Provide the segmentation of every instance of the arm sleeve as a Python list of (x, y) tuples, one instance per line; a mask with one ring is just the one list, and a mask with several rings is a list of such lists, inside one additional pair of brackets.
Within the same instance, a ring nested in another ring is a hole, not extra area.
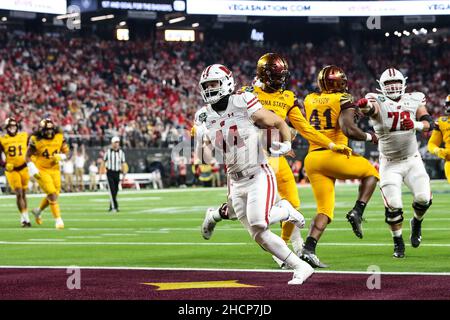
[(244, 101), (243, 107), (247, 108), (248, 117), (251, 119), (251, 116), (257, 111), (262, 108), (263, 108), (257, 97), (252, 93), (247, 91), (240, 94), (242, 95), (243, 103)]
[(122, 150), (121, 155), (121, 162), (124, 163), (126, 162), (125, 154)]
[(427, 146), (428, 150), (430, 153), (434, 154), (433, 151), (437, 148), (439, 148), (442, 143), (442, 134), (437, 123), (436, 122), (435, 128), (430, 138)]
[(318, 131), (314, 129), (304, 117), (300, 111), (298, 107), (298, 103), (290, 109), (288, 114), (288, 118), (293, 126), (303, 137), (309, 141), (319, 145), (323, 147), (328, 148), (330, 143), (333, 141)]

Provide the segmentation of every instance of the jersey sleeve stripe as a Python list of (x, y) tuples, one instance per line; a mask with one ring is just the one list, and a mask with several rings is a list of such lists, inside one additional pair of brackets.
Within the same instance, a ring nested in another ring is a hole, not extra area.
[(257, 97), (255, 97), (252, 99), (248, 102), (247, 101), (247, 105), (249, 105), (255, 101), (256, 99), (257, 101)]
[(259, 103), (259, 101), (257, 100), (250, 105), (248, 105), (247, 109), (249, 109)]

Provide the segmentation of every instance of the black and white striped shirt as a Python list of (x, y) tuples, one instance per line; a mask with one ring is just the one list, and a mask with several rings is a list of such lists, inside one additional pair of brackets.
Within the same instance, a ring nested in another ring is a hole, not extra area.
[(104, 158), (105, 165), (108, 171), (120, 171), (121, 169), (121, 165), (126, 162), (125, 157), (125, 153), (120, 149), (116, 151), (111, 148), (105, 153)]

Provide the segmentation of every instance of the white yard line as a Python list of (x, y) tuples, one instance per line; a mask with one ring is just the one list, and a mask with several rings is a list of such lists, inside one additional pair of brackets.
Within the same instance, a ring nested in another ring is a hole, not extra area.
[[(90, 241), (82, 242), (57, 242), (60, 241), (66, 241), (63, 239), (29, 239), (35, 242), (13, 241), (0, 241), (0, 245), (39, 245), (43, 244), (58, 245), (99, 245), (122, 246), (246, 246), (253, 245), (256, 243), (250, 242), (220, 242), (216, 243), (212, 242), (88, 242)], [(321, 242), (319, 246), (341, 246), (345, 247), (349, 246), (354, 247), (358, 246), (361, 247), (381, 247), (392, 246), (392, 243), (343, 243)], [(421, 247), (450, 247), (450, 244), (440, 244), (426, 243), (421, 245)], [(47, 241), (52, 241), (56, 241), (52, 243)]]
[[(201, 271), (224, 272), (244, 272), (253, 273), (257, 272), (280, 273), (291, 273), (293, 270), (267, 269), (234, 269), (212, 268), (194, 268), (150, 267), (113, 267), (91, 266), (73, 266), (75, 265), (67, 266), (13, 266), (15, 265), (8, 266), (0, 266), (0, 269), (59, 269), (76, 268), (94, 270), (132, 270), (155, 271)], [(450, 272), (380, 272), (378, 273), (382, 275), (420, 275), (443, 276), (450, 276)], [(374, 273), (370, 271), (350, 271), (328, 270), (316, 270), (315, 273), (332, 274), (352, 274), (373, 275)]]

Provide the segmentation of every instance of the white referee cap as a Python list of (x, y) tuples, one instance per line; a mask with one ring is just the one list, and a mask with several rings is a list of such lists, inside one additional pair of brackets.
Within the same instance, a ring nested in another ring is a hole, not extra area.
[(120, 138), (116, 136), (114, 136), (111, 141), (112, 143), (119, 142), (120, 142)]

